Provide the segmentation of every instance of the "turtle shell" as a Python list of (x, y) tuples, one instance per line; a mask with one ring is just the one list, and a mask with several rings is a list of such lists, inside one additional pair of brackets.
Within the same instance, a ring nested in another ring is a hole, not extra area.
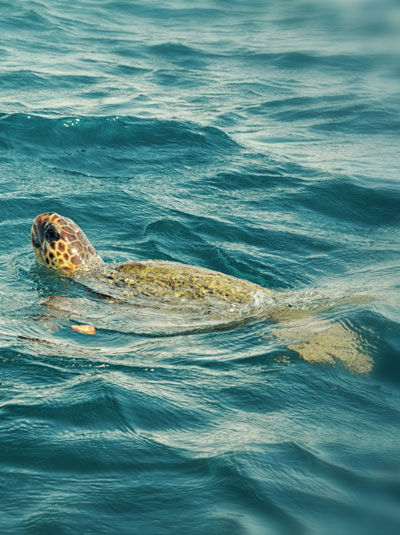
[(148, 260), (146, 261), (131, 261), (117, 265), (115, 269), (110, 273), (109, 277), (116, 284), (132, 288), (143, 294), (162, 298), (167, 297), (203, 300), (221, 299), (233, 303), (244, 304), (253, 301), (256, 293), (269, 294), (273, 293), (251, 282), (201, 267), (166, 261), (158, 261)]

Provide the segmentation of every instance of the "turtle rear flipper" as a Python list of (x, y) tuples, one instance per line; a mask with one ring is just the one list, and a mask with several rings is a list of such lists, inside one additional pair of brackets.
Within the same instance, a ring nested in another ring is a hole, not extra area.
[(341, 323), (332, 323), (326, 320), (319, 320), (297, 322), (283, 326), (274, 333), (286, 342), (288, 348), (298, 353), (300, 357), (309, 362), (322, 364), (324, 363), (334, 365), (336, 360), (340, 360), (345, 368), (354, 373), (363, 374), (368, 374), (372, 369), (373, 362), (370, 356), (363, 352), (363, 344), (359, 336), (347, 326)]

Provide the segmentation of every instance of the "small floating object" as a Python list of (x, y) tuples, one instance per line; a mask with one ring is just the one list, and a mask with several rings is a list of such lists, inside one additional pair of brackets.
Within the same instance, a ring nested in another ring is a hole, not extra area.
[(96, 334), (96, 328), (90, 325), (81, 325), (77, 324), (75, 325), (71, 325), (71, 329), (75, 331), (79, 332), (83, 334), (92, 335)]

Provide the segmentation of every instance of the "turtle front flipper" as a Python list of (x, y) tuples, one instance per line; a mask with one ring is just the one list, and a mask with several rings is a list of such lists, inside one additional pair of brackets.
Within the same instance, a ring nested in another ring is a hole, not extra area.
[(344, 324), (340, 323), (333, 323), (326, 320), (314, 318), (312, 321), (298, 321), (283, 325), (278, 329), (274, 330), (274, 334), (283, 340), (287, 345), (288, 349), (295, 351), (302, 358), (308, 362), (313, 363), (334, 365), (336, 360), (340, 360), (345, 368), (354, 373), (365, 375), (372, 370), (373, 362), (371, 357), (363, 351), (366, 345), (354, 331)]

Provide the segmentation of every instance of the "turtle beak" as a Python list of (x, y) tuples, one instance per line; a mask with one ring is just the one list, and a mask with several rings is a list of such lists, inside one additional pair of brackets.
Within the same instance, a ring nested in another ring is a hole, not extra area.
[(45, 237), (45, 228), (50, 216), (53, 214), (49, 212), (50, 213), (44, 213), (37, 216), (34, 221), (31, 230), (31, 239), (37, 260), (43, 263), (41, 252)]
[(31, 229), (31, 240), (36, 260), (40, 263), (44, 263), (43, 262), (41, 251), (41, 245), (40, 234), (38, 230), (38, 228), (35, 223), (34, 223)]
[(31, 240), (34, 248), (39, 250), (42, 243), (43, 243), (44, 235), (44, 230), (45, 214), (41, 214), (35, 218), (34, 222), (31, 229)]

